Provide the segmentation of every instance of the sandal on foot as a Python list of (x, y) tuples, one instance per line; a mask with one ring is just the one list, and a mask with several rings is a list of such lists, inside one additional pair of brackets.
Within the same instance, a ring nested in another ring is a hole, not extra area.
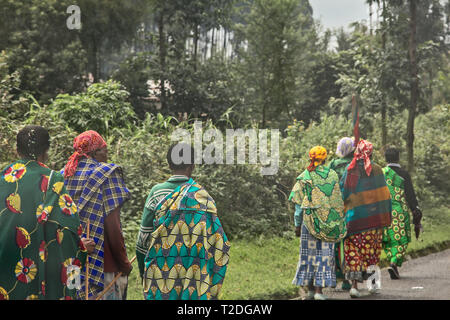
[(328, 297), (323, 294), (317, 293), (315, 293), (314, 296), (314, 300), (328, 300)]
[(342, 290), (347, 291), (349, 291), (351, 289), (351, 285), (348, 281), (344, 281), (342, 284)]
[(374, 287), (370, 289), (369, 288), (369, 292), (372, 294), (379, 294), (381, 293), (379, 289)]
[(392, 263), (388, 269), (389, 275), (390, 273), (390, 277), (392, 280), (396, 280), (400, 279), (400, 276), (396, 265), (393, 264)]
[(306, 294), (305, 300), (313, 300), (315, 295), (315, 292), (313, 291), (308, 291), (307, 296)]
[(355, 288), (351, 288), (350, 293), (350, 297), (353, 298), (357, 298), (361, 297), (361, 293), (356, 289)]

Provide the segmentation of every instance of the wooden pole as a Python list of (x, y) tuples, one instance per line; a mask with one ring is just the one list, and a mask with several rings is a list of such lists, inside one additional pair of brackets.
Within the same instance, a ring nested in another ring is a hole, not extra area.
[[(122, 276), (122, 272), (119, 272), (103, 291), (97, 296), (95, 300), (99, 300), (110, 290), (112, 286), (118, 279), (118, 278)], [(131, 263), (132, 263), (136, 260), (136, 256), (134, 256), (130, 262)]]
[[(86, 267), (85, 284), (85, 296), (86, 294), (85, 300), (88, 300), (88, 296), (89, 278), (89, 254), (86, 259)], [(88, 219), (87, 224), (87, 229), (86, 234), (88, 240), (90, 236), (90, 222)]]

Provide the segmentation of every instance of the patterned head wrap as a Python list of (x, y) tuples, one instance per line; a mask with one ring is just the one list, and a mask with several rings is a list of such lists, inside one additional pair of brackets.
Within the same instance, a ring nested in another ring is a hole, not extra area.
[(327, 153), (326, 149), (321, 146), (315, 146), (309, 151), (309, 155), (311, 162), (307, 169), (307, 170), (311, 172), (311, 171), (315, 170), (316, 167), (324, 162), (327, 157)]
[(345, 157), (355, 150), (354, 142), (354, 138), (344, 137), (338, 142), (336, 151), (336, 155), (341, 158), (343, 158)]
[(370, 158), (371, 155), (373, 150), (373, 144), (369, 142), (366, 140), (360, 140), (356, 148), (354, 155), (354, 157), (348, 168), (348, 172), (349, 171), (354, 168), (355, 168), (357, 160), (361, 160), (361, 158), (364, 162), (364, 167), (366, 172), (368, 176), (370, 176), (372, 169)]
[(77, 136), (74, 140), (73, 145), (75, 152), (71, 156), (68, 161), (65, 167), (64, 174), (65, 177), (69, 177), (74, 175), (76, 171), (78, 165), (78, 161), (83, 157), (89, 157), (88, 154), (89, 153), (108, 146), (105, 141), (96, 131), (90, 130)]

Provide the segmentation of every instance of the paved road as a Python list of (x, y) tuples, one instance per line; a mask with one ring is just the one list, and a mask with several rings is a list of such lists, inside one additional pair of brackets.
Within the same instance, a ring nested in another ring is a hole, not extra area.
[[(364, 297), (358, 299), (371, 300), (409, 300), (413, 299), (422, 300), (450, 300), (450, 249), (444, 251), (404, 262), (402, 267), (399, 270), (401, 276), (401, 280), (391, 280), (388, 273), (387, 268), (381, 270), (381, 289), (379, 294), (370, 294), (367, 289), (366, 283), (358, 284)], [(333, 289), (327, 289), (323, 292), (331, 299), (351, 299), (348, 292), (344, 292)], [(412, 287), (420, 287), (414, 289)], [(340, 282), (338, 285), (340, 289)]]

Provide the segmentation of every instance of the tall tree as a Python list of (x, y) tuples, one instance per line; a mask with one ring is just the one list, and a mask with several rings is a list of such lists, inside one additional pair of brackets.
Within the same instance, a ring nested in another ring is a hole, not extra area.
[(409, 26), (410, 30), (409, 45), (410, 73), (411, 78), (410, 91), (411, 101), (408, 110), (407, 137), (408, 166), (408, 168), (411, 172), (414, 168), (414, 122), (416, 115), (417, 106), (419, 95), (419, 86), (418, 69), (416, 53), (417, 49), (416, 32), (417, 34), (417, 7), (416, 0), (409, 0), (409, 8), (410, 22)]
[(280, 124), (285, 125), (295, 117), (308, 119), (309, 115), (309, 110), (312, 106), (302, 105), (300, 96), (306, 88), (304, 79), (306, 67), (312, 51), (317, 42), (312, 16), (312, 10), (308, 1), (286, 0), (255, 0), (250, 5), (250, 14), (245, 18), (246, 24), (236, 30), (244, 35), (239, 37), (245, 40), (245, 45), (241, 52), (244, 62), (242, 69), (246, 84), (249, 88), (245, 103), (249, 106), (247, 112), (253, 116), (258, 115), (259, 124), (263, 127)]
[[(225, 27), (229, 25), (233, 0), (220, 1), (216, 0), (151, 0), (149, 13), (150, 19), (155, 22), (156, 27), (151, 37), (155, 39), (152, 50), (148, 52), (149, 60), (157, 63), (152, 63), (151, 77), (159, 82), (159, 91), (157, 95), (161, 104), (161, 111), (166, 114), (189, 113), (201, 114), (206, 113), (216, 118), (217, 114), (211, 115), (214, 109), (211, 105), (211, 100), (208, 95), (213, 96), (213, 92), (203, 92), (204, 87), (211, 88), (212, 84), (222, 78), (228, 79), (228, 74), (222, 75), (208, 74), (210, 81), (199, 73), (209, 69), (211, 73), (211, 68), (218, 67), (217, 72), (223, 72), (223, 68), (219, 64), (226, 61), (216, 60), (210, 63), (202, 62), (205, 66), (199, 64), (199, 45), (201, 34), (215, 28)], [(194, 50), (189, 49), (188, 45), (191, 38), (194, 42)], [(205, 81), (205, 83), (196, 83), (196, 81)], [(225, 111), (221, 107), (219, 111)]]
[[(341, 86), (341, 92), (345, 98), (340, 101), (347, 105), (353, 92), (357, 92), (360, 96), (363, 104), (363, 115), (381, 114), (382, 140), (383, 145), (388, 144), (387, 125), (388, 115), (407, 109), (406, 134), (405, 139), (407, 143), (408, 166), (411, 171), (414, 167), (414, 121), (417, 115), (430, 109), (432, 105), (431, 99), (426, 97), (432, 97), (433, 81), (435, 70), (442, 65), (442, 56), (447, 47), (444, 43), (445, 28), (443, 23), (442, 6), (438, 0), (425, 0), (421, 1), (411, 0), (375, 0), (368, 3), (376, 2), (383, 5), (382, 16), (382, 21), (376, 35), (360, 33), (353, 32), (351, 48), (339, 54), (344, 60), (347, 70), (342, 69), (340, 78), (338, 82)], [(350, 64), (346, 62), (350, 56)]]
[(84, 47), (87, 52), (88, 62), (88, 70), (93, 76), (94, 82), (98, 82), (104, 75), (101, 74), (102, 64), (110, 51), (119, 49), (124, 44), (131, 44), (143, 19), (148, 9), (147, 0), (130, 0), (126, 1), (118, 0), (78, 0), (76, 4), (80, 7), (81, 13), (81, 19), (82, 27), (80, 31), (80, 38)]
[[(417, 115), (430, 109), (432, 105), (432, 88), (431, 88), (436, 66), (442, 62), (442, 54), (447, 52), (448, 48), (445, 44), (445, 32), (443, 11), (443, 7), (439, 0), (409, 0), (405, 1), (399, 0), (390, 0), (388, 5), (393, 13), (389, 32), (394, 41), (407, 52), (409, 64), (408, 69), (409, 81), (409, 100), (404, 107), (408, 110), (407, 131), (406, 137), (407, 143), (408, 165), (409, 170), (414, 171), (414, 122)], [(393, 33), (393, 30), (399, 31), (398, 27), (391, 27), (400, 24), (404, 23), (404, 31)], [(405, 35), (402, 40), (398, 33)], [(428, 94), (431, 99), (425, 99)], [(407, 38), (407, 42), (403, 39)]]
[(7, 62), (11, 72), (16, 71), (20, 74), (20, 89), (32, 93), (41, 101), (46, 102), (57, 94), (63, 92), (74, 92), (82, 89), (85, 83), (84, 74), (86, 64), (85, 55), (77, 30), (69, 30), (65, 24), (68, 17), (66, 10), (73, 2), (66, 0), (57, 1), (53, 0), (42, 1), (38, 0), (20, 1), (0, 0), (1, 15), (0, 22), (0, 50), (8, 50)]

